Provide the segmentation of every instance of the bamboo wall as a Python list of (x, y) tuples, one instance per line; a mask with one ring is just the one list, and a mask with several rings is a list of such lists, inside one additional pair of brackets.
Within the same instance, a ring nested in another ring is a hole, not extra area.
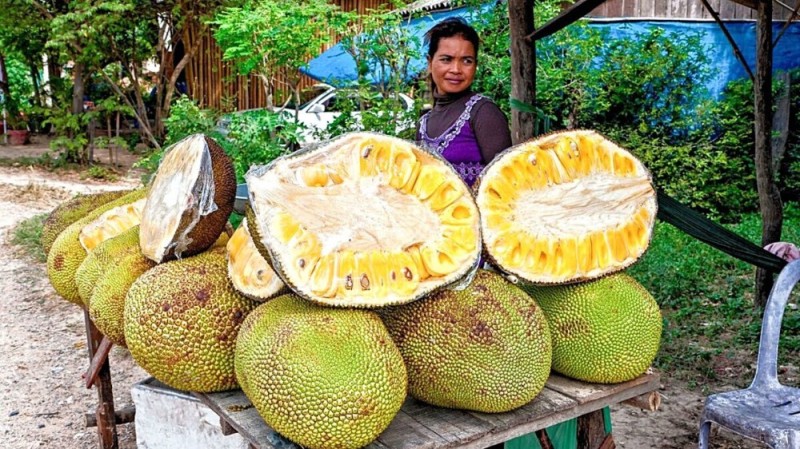
[[(713, 20), (713, 18), (703, 5), (702, 0), (607, 0), (590, 14), (591, 17), (604, 18), (652, 18), (675, 19), (690, 19)], [(723, 20), (756, 20), (755, 10), (729, 0), (707, 0), (713, 9), (717, 12)], [(774, 20), (788, 20), (793, 12), (776, 1), (772, 3), (774, 11), (773, 16)], [(780, 0), (780, 2), (793, 9), (800, 0)]]
[[(246, 76), (235, 75), (233, 64), (223, 61), (221, 50), (209, 33), (200, 37), (200, 45), (194, 57), (185, 69), (189, 94), (194, 99), (198, 101), (203, 108), (212, 108), (225, 111), (259, 108), (266, 106), (266, 89), (261, 80), (254, 76)], [(369, 9), (376, 9), (382, 5), (389, 4), (391, 0), (333, 0), (333, 2), (346, 11), (356, 10), (364, 15)], [(278, 105), (287, 95), (285, 76), (278, 76), (273, 101)], [(303, 76), (300, 87), (307, 87), (315, 83), (313, 79)], [(195, 30), (189, 30), (189, 42), (195, 42), (198, 37)], [(321, 48), (322, 52), (327, 48)]]

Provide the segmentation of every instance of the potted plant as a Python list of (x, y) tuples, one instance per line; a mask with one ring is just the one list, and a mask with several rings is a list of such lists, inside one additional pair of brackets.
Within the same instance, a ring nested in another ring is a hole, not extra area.
[(9, 114), (6, 119), (8, 128), (7, 132), (8, 142), (11, 145), (23, 145), (30, 142), (30, 132), (28, 128), (28, 121), (26, 116), (22, 112), (14, 115)]

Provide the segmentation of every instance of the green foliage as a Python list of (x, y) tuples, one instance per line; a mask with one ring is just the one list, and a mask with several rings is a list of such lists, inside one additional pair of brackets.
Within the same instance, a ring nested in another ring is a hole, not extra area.
[[(709, 380), (722, 379), (732, 383), (749, 381), (753, 373), (746, 371), (755, 360), (761, 321), (761, 312), (755, 309), (753, 303), (753, 267), (692, 238), (671, 225), (659, 221), (650, 247), (641, 260), (627, 271), (651, 292), (661, 307), (666, 322), (661, 350), (655, 362), (657, 367), (677, 377), (704, 383)], [(800, 314), (790, 306), (784, 318), (780, 350), (781, 360), (796, 359), (800, 354)], [(786, 206), (783, 239), (800, 243), (800, 204), (791, 203)], [(756, 243), (760, 241), (760, 218), (756, 213), (745, 214), (740, 223), (728, 227), (734, 232)], [(797, 293), (793, 301), (797, 304)]]
[(19, 246), (31, 257), (38, 262), (46, 262), (46, 255), (42, 248), (41, 237), (43, 222), (47, 217), (48, 214), (40, 214), (21, 221), (14, 229), (11, 239), (11, 243)]
[(82, 179), (89, 178), (97, 180), (101, 180), (105, 181), (114, 182), (119, 179), (117, 174), (107, 168), (100, 166), (96, 165), (92, 165), (87, 169), (85, 173), (82, 177)]
[(11, 98), (3, 98), (2, 106), (6, 108), (8, 124), (13, 129), (25, 129), (27, 125), (25, 116), (31, 113), (31, 101), (33, 94), (33, 86), (30, 74), (30, 69), (26, 64), (23, 57), (16, 53), (5, 54), (5, 60)]

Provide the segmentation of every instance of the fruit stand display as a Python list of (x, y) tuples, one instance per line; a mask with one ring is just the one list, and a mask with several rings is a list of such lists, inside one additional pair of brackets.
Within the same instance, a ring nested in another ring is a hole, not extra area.
[(114, 413), (106, 356), (111, 343), (128, 348), (135, 361), (162, 384), (197, 395), (255, 447), (274, 447), (258, 433), (277, 432), (284, 441), (311, 448), (406, 447), (482, 447), (574, 417), (593, 418), (601, 407), (656, 390), (659, 376), (646, 372), (658, 349), (662, 325), (658, 307), (648, 292), (622, 271), (641, 257), (649, 244), (656, 213), (656, 196), (647, 169), (629, 153), (590, 130), (554, 134), (508, 149), (485, 168), (473, 192), (442, 157), (407, 141), (372, 133), (353, 133), (251, 169), (246, 176), (248, 194), (244, 221), (235, 231), (228, 226), (237, 188), (231, 161), (210, 137), (193, 135), (169, 148), (149, 186), (117, 196), (80, 196), (55, 209), (45, 225), (48, 276), (59, 295), (85, 309), (92, 361), (86, 385), (97, 380), (100, 403), (96, 419), (103, 447), (115, 447), (114, 423), (130, 419), (131, 413)]

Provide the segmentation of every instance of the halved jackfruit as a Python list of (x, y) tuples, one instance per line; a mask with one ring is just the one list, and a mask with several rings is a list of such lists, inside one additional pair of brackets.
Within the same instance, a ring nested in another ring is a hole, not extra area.
[(249, 232), (245, 219), (227, 242), (228, 274), (234, 287), (241, 293), (254, 300), (264, 301), (276, 296), (284, 291), (285, 286), (281, 280), (275, 273), (257, 249)]
[(180, 141), (167, 150), (153, 180), (142, 215), (140, 230), (140, 244), (143, 255), (158, 263), (171, 259), (191, 256), (206, 250), (218, 239), (232, 211), (235, 197), (236, 181), (234, 168), (231, 160), (214, 140), (201, 134), (194, 134)]
[(467, 186), (443, 159), (406, 141), (373, 133), (356, 133), (343, 136), (318, 147), (283, 157), (266, 166), (252, 168), (246, 176), (250, 198), (247, 223), (257, 247), (287, 285), (306, 299), (337, 306), (376, 307), (409, 302), (461, 279), (477, 264), (481, 249), (478, 209)]
[(81, 229), (79, 237), (79, 240), (84, 249), (88, 252), (92, 251), (95, 247), (104, 241), (117, 236), (123, 233), (131, 228), (140, 224), (142, 211), (146, 201), (144, 198), (135, 202), (116, 207), (102, 214), (95, 220)]
[(513, 147), (501, 154), (483, 170), (477, 189), (476, 201), (481, 212), (481, 228), (486, 250), (493, 262), (503, 271), (534, 283), (568, 283), (592, 279), (621, 270), (635, 262), (648, 247), (657, 212), (656, 193), (649, 173), (641, 162), (628, 152), (593, 131), (580, 130), (554, 133)]

